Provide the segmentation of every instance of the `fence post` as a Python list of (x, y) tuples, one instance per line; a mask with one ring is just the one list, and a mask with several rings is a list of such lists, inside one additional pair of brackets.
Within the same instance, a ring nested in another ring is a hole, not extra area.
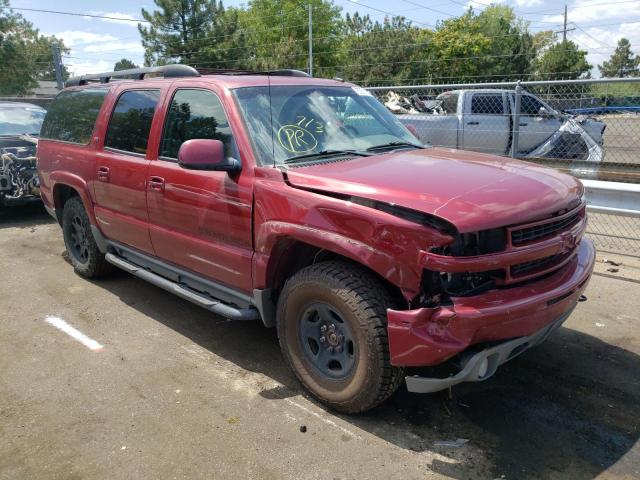
[(520, 108), (521, 102), (522, 88), (519, 79), (515, 88), (515, 102), (513, 115), (512, 119), (513, 123), (511, 157), (514, 158), (517, 156), (518, 150), (518, 146), (520, 123)]

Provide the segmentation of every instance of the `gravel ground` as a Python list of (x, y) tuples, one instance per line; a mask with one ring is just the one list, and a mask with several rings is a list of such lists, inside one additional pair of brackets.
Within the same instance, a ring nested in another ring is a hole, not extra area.
[[(278, 479), (414, 479), (437, 478), (472, 479), (537, 479), (640, 478), (640, 282), (631, 273), (626, 280), (609, 275), (602, 261), (587, 290), (588, 302), (581, 303), (563, 328), (542, 345), (502, 367), (490, 381), (455, 388), (451, 394), (415, 395), (401, 390), (384, 405), (364, 415), (348, 417), (331, 413), (306, 397), (280, 356), (275, 332), (253, 322), (227, 322), (123, 272), (95, 283), (76, 276), (66, 260), (60, 231), (38, 207), (0, 213), (0, 263), (4, 270), (0, 309), (0, 479), (143, 479), (155, 478)], [(44, 321), (49, 315), (58, 316), (104, 347), (94, 351)]]

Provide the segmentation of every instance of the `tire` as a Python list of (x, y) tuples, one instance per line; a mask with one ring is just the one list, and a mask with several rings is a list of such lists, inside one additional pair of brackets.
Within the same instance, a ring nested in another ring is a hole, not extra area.
[(93, 278), (105, 275), (113, 270), (113, 266), (106, 261), (104, 256), (100, 251), (91, 232), (91, 225), (88, 217), (81, 200), (79, 197), (73, 197), (65, 203), (62, 218), (62, 227), (65, 246), (70, 260), (76, 273), (87, 278)]
[(358, 265), (340, 261), (326, 261), (304, 268), (288, 279), (278, 300), (277, 325), (279, 342), (284, 356), (297, 377), (313, 396), (335, 410), (346, 413), (357, 413), (366, 411), (380, 404), (394, 393), (403, 379), (404, 369), (392, 366), (390, 362), (386, 324), (386, 309), (394, 304), (388, 291), (376, 277)]

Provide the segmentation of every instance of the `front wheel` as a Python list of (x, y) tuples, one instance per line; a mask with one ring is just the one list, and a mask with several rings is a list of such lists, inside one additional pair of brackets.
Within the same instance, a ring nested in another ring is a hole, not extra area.
[(298, 272), (287, 281), (278, 302), (278, 337), (283, 354), (299, 379), (316, 398), (336, 410), (347, 413), (356, 413), (371, 409), (385, 400), (395, 392), (403, 377), (403, 369), (390, 365), (386, 321), (386, 308), (392, 305), (391, 296), (379, 279), (358, 265), (337, 261), (326, 261), (304, 268)]

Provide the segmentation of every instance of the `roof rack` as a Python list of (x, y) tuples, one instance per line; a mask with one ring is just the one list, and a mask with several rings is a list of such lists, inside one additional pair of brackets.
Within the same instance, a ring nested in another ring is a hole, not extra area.
[(114, 79), (131, 79), (142, 80), (148, 74), (159, 74), (165, 78), (192, 77), (200, 76), (197, 70), (187, 65), (179, 64), (172, 64), (156, 67), (148, 67), (84, 75), (70, 78), (65, 83), (65, 87), (86, 85), (93, 80), (102, 83), (107, 83)]
[(304, 77), (310, 77), (307, 73), (303, 71), (294, 69), (259, 70), (233, 69), (203, 68), (198, 68), (196, 67), (199, 73), (206, 75), (210, 74), (213, 75), (262, 75), (281, 76)]

